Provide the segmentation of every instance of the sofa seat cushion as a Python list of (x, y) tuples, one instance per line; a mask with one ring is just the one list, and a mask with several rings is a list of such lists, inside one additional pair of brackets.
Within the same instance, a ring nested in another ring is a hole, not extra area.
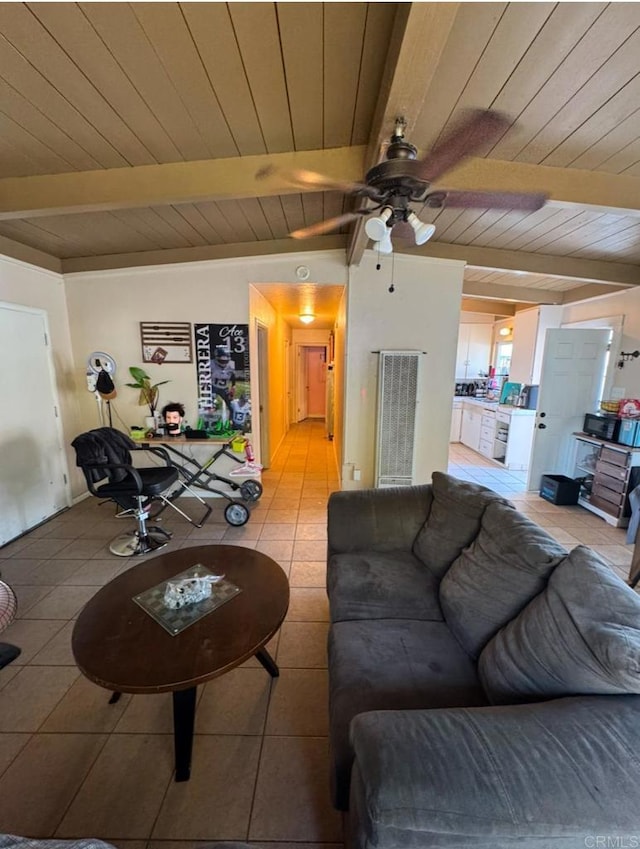
[(463, 647), (472, 657), (477, 658), (487, 642), (503, 626), (512, 619), (537, 595), (543, 590), (551, 572), (567, 555), (567, 550), (553, 539), (545, 530), (511, 507), (499, 502), (492, 502), (485, 508), (478, 536), (453, 563), (440, 584), (439, 596), (445, 620)]
[(584, 546), (578, 546), (554, 570), (544, 591), (537, 596), (487, 644), (479, 658), (479, 672), (487, 694), (494, 704), (510, 703), (570, 695), (593, 694), (640, 693), (640, 597), (618, 577), (595, 552)]
[(328, 648), (329, 662), (329, 713), (332, 765), (332, 788), (336, 807), (346, 810), (352, 755), (349, 739), (349, 725), (354, 716), (364, 711), (427, 708), (486, 704), (486, 699), (477, 676), (476, 666), (461, 648), (444, 622), (388, 619), (382, 620), (336, 622), (330, 628)]
[(335, 555), (330, 558), (327, 568), (327, 589), (330, 605), (331, 621), (394, 618), (431, 620), (442, 621), (442, 615), (438, 598), (438, 580), (409, 550), (388, 552), (360, 552)]
[(538, 849), (583, 849), (598, 846), (595, 835), (607, 835), (611, 846), (634, 845), (622, 841), (638, 834), (638, 802), (640, 798), (640, 722), (640, 696), (606, 696), (560, 699), (534, 705), (467, 709), (360, 714), (352, 723), (352, 741), (355, 754), (350, 819), (353, 823), (352, 849), (404, 847), (450, 847), (454, 849), (506, 849), (534, 847)]
[(431, 510), (413, 543), (413, 552), (433, 573), (440, 580), (455, 559), (476, 537), (480, 529), (481, 518), (488, 504), (497, 501), (506, 504), (511, 504), (498, 494), (483, 486), (460, 480), (441, 472), (434, 472), (432, 476), (433, 501)]

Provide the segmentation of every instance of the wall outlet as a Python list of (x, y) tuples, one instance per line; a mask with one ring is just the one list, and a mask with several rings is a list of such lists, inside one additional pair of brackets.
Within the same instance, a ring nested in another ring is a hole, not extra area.
[(359, 469), (354, 469), (353, 472), (353, 480), (356, 481), (360, 481), (361, 479), (361, 470)]

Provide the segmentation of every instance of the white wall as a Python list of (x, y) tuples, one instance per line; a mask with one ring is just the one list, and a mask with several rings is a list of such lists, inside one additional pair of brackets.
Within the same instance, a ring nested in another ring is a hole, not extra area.
[[(428, 352), (422, 361), (417, 416), (416, 483), (429, 482), (433, 471), (447, 469), (452, 394), (464, 267), (463, 262), (397, 255), (394, 259), (394, 292), (389, 294), (389, 275), (376, 270), (376, 255), (368, 250), (359, 267), (351, 269), (348, 291), (343, 466), (343, 489), (364, 488), (373, 485), (377, 374), (378, 358), (374, 350), (418, 350)], [(352, 467), (361, 469), (361, 481), (352, 480)]]
[[(565, 306), (562, 313), (562, 324), (622, 315), (624, 320), (620, 351), (631, 352), (640, 349), (640, 287), (626, 290), (617, 294), (574, 305)], [(640, 398), (640, 357), (624, 364), (623, 369), (614, 368), (613, 387), (624, 388), (625, 397)]]
[[(65, 453), (70, 474), (72, 492), (78, 488), (84, 480), (75, 467), (75, 453), (69, 445), (79, 431), (79, 419), (78, 396), (64, 284), (61, 275), (5, 257), (0, 257), (0, 301), (43, 310), (47, 314), (51, 340), (51, 347), (56, 379), (56, 386), (60, 407)], [(2, 368), (10, 367), (10, 363), (2, 363)], [(28, 379), (24, 384), (28, 392)]]

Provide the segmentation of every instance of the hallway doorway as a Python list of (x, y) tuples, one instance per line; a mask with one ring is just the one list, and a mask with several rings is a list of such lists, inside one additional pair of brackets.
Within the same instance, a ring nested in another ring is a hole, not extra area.
[(297, 380), (298, 388), (297, 421), (301, 421), (308, 418), (313, 419), (324, 419), (326, 414), (326, 383), (327, 347), (323, 345), (312, 345), (308, 346), (299, 346), (298, 369)]

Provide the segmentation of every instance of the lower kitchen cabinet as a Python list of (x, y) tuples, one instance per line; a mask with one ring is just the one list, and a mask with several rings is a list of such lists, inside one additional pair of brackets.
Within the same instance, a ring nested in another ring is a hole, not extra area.
[(511, 470), (527, 471), (529, 464), (535, 421), (535, 411), (509, 408), (471, 400), (463, 402), (461, 434), (461, 442), (504, 468)]
[(640, 482), (640, 449), (631, 448), (580, 434), (576, 434), (574, 477), (583, 479), (578, 503), (595, 513), (616, 527), (627, 527), (631, 512), (628, 495)]
[(461, 429), (461, 436), (460, 441), (468, 447), (479, 452), (482, 424), (482, 407), (471, 402), (463, 402)]

